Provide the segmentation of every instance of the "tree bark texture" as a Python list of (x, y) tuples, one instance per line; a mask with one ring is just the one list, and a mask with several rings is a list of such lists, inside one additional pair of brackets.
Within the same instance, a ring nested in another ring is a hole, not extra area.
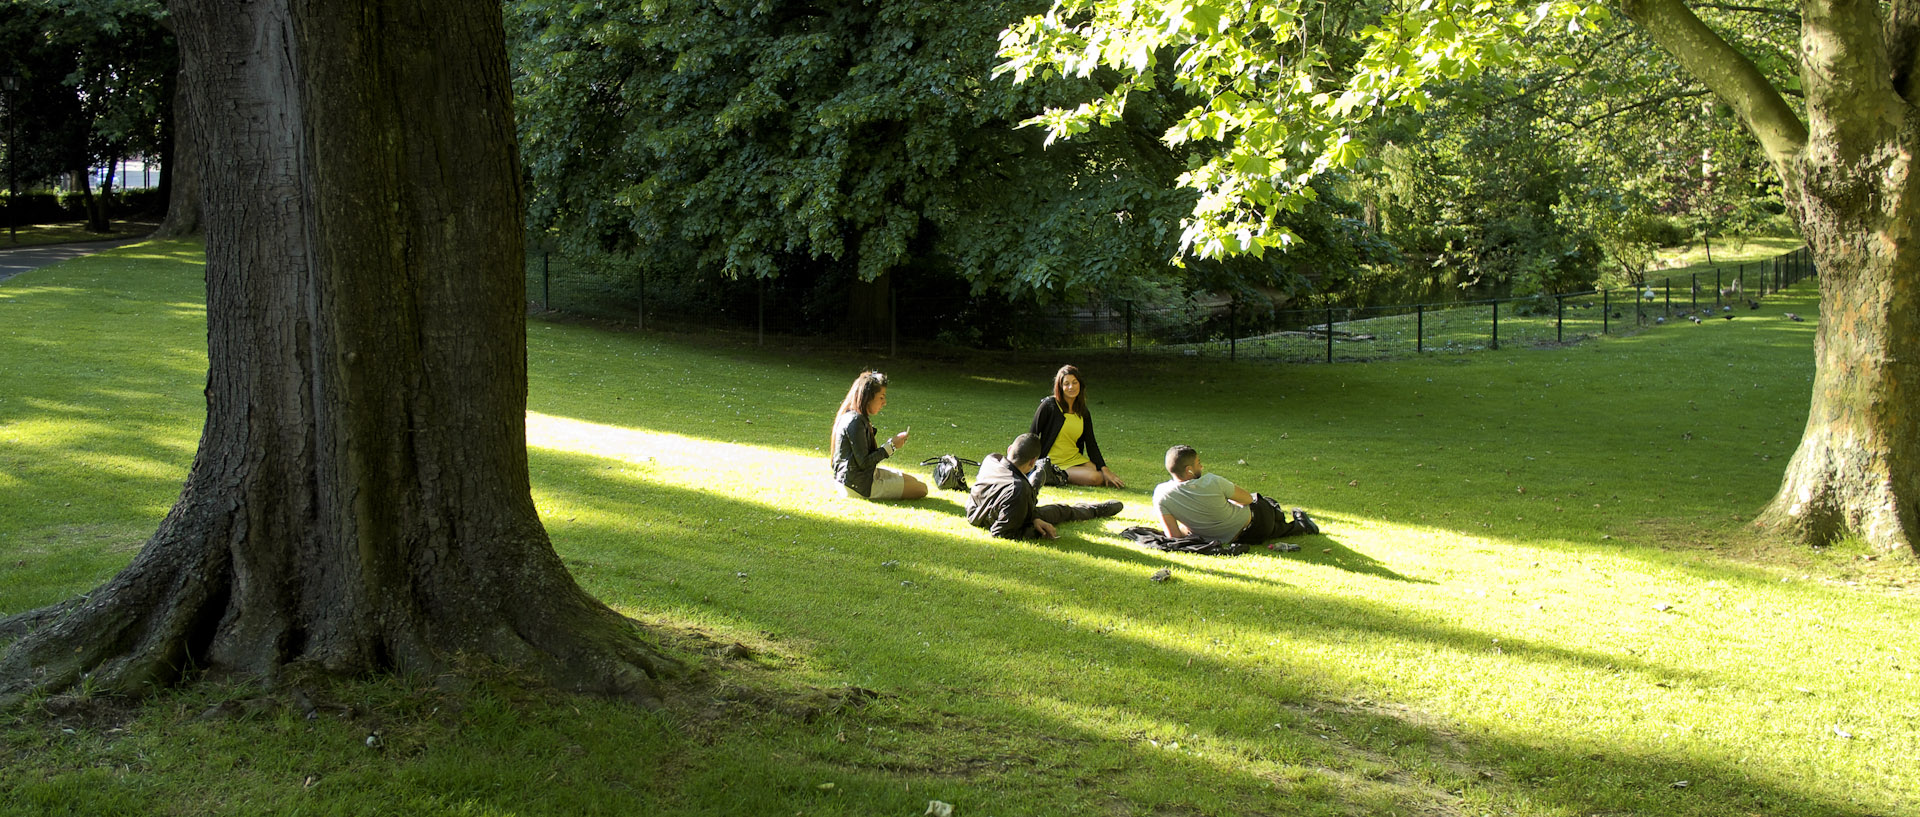
[(567, 689), (653, 700), (652, 678), (671, 665), (648, 648), (631, 622), (582, 592), (554, 552), (531, 502), (525, 443), (525, 323), (521, 301), (522, 205), (500, 8), (488, 0), (378, 0), (360, 4), (306, 0), (180, 0), (171, 5), (189, 72), (190, 111), (204, 140), (209, 336), (208, 419), (182, 496), (130, 567), (83, 599), (20, 617), (10, 629), (25, 632), (0, 659), (0, 698), (79, 684), (131, 693), (205, 672), (276, 680), (290, 666), (332, 675), (438, 672), (467, 654), (523, 667)]
[[(1893, 69), (1877, 36), (1882, 26), (1870, 7), (1840, 18), (1809, 13), (1804, 47), (1805, 76), (1828, 78), (1809, 85), (1810, 138), (1788, 186), (1792, 206), (1821, 273), (1822, 315), (1815, 342), (1816, 372), (1808, 423), (1779, 491), (1759, 521), (1810, 544), (1825, 545), (1852, 532), (1880, 550), (1920, 549), (1920, 227), (1912, 161), (1920, 146), (1920, 114), (1892, 87)], [(1839, 26), (1846, 34), (1819, 31)]]
[(1806, 544), (1823, 545), (1854, 533), (1879, 550), (1920, 550), (1920, 222), (1920, 189), (1915, 188), (1912, 162), (1920, 146), (1920, 123), (1911, 79), (1920, 21), (1917, 0), (1807, 0), (1801, 3), (1800, 72), (1806, 99), (1805, 124), (1748, 59), (1707, 28), (1680, 0), (1624, 0), (1623, 9), (1690, 72), (1733, 106), (1756, 134), (1786, 187), (1785, 195), (1819, 270), (1823, 306), (1815, 342), (1816, 372), (1807, 427), (1777, 494), (1756, 521)]
[(204, 120), (191, 112), (192, 101), (186, 79), (195, 68), (187, 61), (193, 56), (182, 49), (167, 112), (163, 119), (164, 135), (160, 194), (166, 202), (166, 212), (154, 233), (153, 238), (175, 238), (199, 234), (202, 228), (200, 215), (204, 206), (201, 182), (206, 154), (197, 126)]
[(1881, 550), (1920, 548), (1920, 386), (1920, 234), (1912, 162), (1920, 143), (1920, 118), (1911, 100), (1896, 88), (1903, 46), (1886, 39), (1910, 28), (1883, 20), (1878, 3), (1865, 0), (1802, 3), (1801, 73), (1806, 84), (1809, 133), (1806, 149), (1783, 169), (1797, 217), (1821, 272), (1822, 316), (1816, 335), (1816, 374), (1808, 424), (1778, 493), (1759, 521), (1811, 544), (1825, 544), (1852, 532)]

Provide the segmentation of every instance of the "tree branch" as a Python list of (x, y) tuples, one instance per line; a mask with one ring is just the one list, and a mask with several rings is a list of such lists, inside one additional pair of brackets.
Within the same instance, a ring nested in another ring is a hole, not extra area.
[(1567, 123), (1578, 129), (1583, 130), (1603, 121), (1609, 120), (1626, 113), (1653, 105), (1685, 99), (1696, 98), (1707, 95), (1709, 91), (1695, 90), (1646, 97), (1636, 101), (1612, 107), (1607, 110), (1574, 122)]
[(1752, 61), (1732, 46), (1699, 19), (1681, 0), (1623, 0), (1622, 9), (1686, 70), (1729, 104), (1758, 138), (1769, 158), (1779, 167), (1784, 168), (1805, 149), (1809, 129)]
[(1798, 23), (1800, 14), (1789, 9), (1785, 9), (1722, 3), (1695, 3), (1692, 8), (1755, 14), (1773, 17)]

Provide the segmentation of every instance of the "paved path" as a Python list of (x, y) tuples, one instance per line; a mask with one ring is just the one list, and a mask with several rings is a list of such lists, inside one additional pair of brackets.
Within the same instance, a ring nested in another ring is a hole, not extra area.
[(52, 245), (41, 245), (16, 248), (0, 248), (0, 282), (27, 271), (61, 261), (79, 257), (145, 240), (144, 238), (134, 238)]

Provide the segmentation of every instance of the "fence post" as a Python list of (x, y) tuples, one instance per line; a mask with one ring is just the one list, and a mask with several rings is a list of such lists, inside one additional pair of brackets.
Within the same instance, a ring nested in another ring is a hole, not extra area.
[(1610, 333), (1610, 291), (1606, 290), (1602, 290), (1603, 300), (1603, 336)]
[(1698, 279), (1698, 272), (1691, 274), (1691, 280), (1690, 284), (1691, 290), (1691, 295), (1689, 307), (1689, 311), (1694, 312), (1698, 312), (1698, 294), (1699, 290)]
[(551, 250), (543, 250), (543, 311), (552, 311), (551, 302), (551, 281), (550, 264)]
[(1499, 348), (1498, 341), (1498, 300), (1492, 301), (1492, 330), (1491, 349), (1496, 350)]
[(1715, 268), (1715, 287), (1716, 291), (1715, 306), (1717, 309), (1721, 304), (1723, 286), (1721, 280), (1721, 268)]
[(1133, 306), (1131, 300), (1125, 303), (1125, 326), (1126, 330), (1125, 341), (1125, 350), (1130, 355), (1132, 347), (1133, 323)]
[(1325, 305), (1326, 329), (1325, 339), (1326, 345), (1326, 362), (1330, 364), (1333, 363), (1333, 310), (1329, 299)]
[(1229, 301), (1229, 362), (1236, 360), (1237, 354), (1237, 322), (1236, 318), (1237, 310), (1235, 301)]
[(1670, 318), (1672, 314), (1671, 293), (1671, 277), (1664, 280), (1665, 302), (1665, 315)]
[(1416, 304), (1416, 353), (1424, 353), (1424, 304)]
[(1564, 343), (1564, 295), (1556, 295), (1556, 343)]

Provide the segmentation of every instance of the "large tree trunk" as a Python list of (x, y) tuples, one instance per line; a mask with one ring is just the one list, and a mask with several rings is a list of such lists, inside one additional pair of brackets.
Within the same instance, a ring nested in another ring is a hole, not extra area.
[(200, 215), (203, 205), (200, 180), (204, 171), (205, 151), (197, 129), (201, 119), (190, 112), (193, 101), (189, 94), (188, 77), (194, 69), (189, 60), (194, 56), (182, 48), (166, 111), (163, 115), (162, 173), (159, 193), (166, 203), (165, 216), (153, 234), (154, 238), (175, 238), (199, 233), (202, 228)]
[(1914, 114), (1909, 110), (1882, 149), (1861, 153), (1823, 142), (1817, 129), (1804, 162), (1797, 212), (1820, 273), (1822, 304), (1815, 344), (1816, 370), (1808, 422), (1779, 492), (1758, 521), (1803, 542), (1822, 545), (1854, 532), (1881, 551), (1920, 547), (1920, 227), (1908, 160), (1920, 147)]
[(564, 688), (650, 700), (661, 663), (630, 622), (580, 590), (549, 544), (531, 501), (525, 446), (525, 327), (520, 292), (522, 206), (500, 8), (489, 0), (383, 0), (358, 5), (299, 0), (179, 0), (172, 7), (183, 49), (196, 69), (186, 79), (210, 157), (205, 177), (210, 371), (206, 428), (182, 496), (131, 566), (95, 592), (55, 609), (17, 616), (0, 635), (24, 633), (0, 660), (0, 698), (72, 686), (87, 674), (94, 686), (134, 693), (199, 670), (274, 680), (291, 667), (329, 674), (439, 672), (461, 655), (488, 657), (539, 673)]
[(87, 229), (93, 232), (106, 233), (111, 231), (112, 197), (114, 182), (120, 162), (119, 157), (110, 157), (106, 164), (107, 171), (103, 178), (99, 194), (87, 196)]
[(71, 172), (72, 187), (80, 192), (82, 205), (81, 209), (82, 221), (87, 227), (91, 228), (95, 210), (96, 196), (93, 191), (91, 179), (91, 169), (84, 167)]
[(1805, 95), (1805, 122), (1756, 65), (1703, 23), (1681, 0), (1625, 0), (1622, 8), (1691, 73), (1732, 106), (1760, 141), (1787, 189), (1787, 197), (1819, 268), (1823, 304), (1815, 351), (1817, 368), (1808, 424), (1778, 493), (1756, 522), (1807, 544), (1822, 545), (1855, 533), (1879, 550), (1920, 550), (1920, 358), (1920, 196), (1911, 162), (1920, 150), (1920, 83), (1914, 82), (1920, 56), (1920, 0), (1896, 0), (1885, 6), (1875, 0), (1802, 0), (1799, 56)]

